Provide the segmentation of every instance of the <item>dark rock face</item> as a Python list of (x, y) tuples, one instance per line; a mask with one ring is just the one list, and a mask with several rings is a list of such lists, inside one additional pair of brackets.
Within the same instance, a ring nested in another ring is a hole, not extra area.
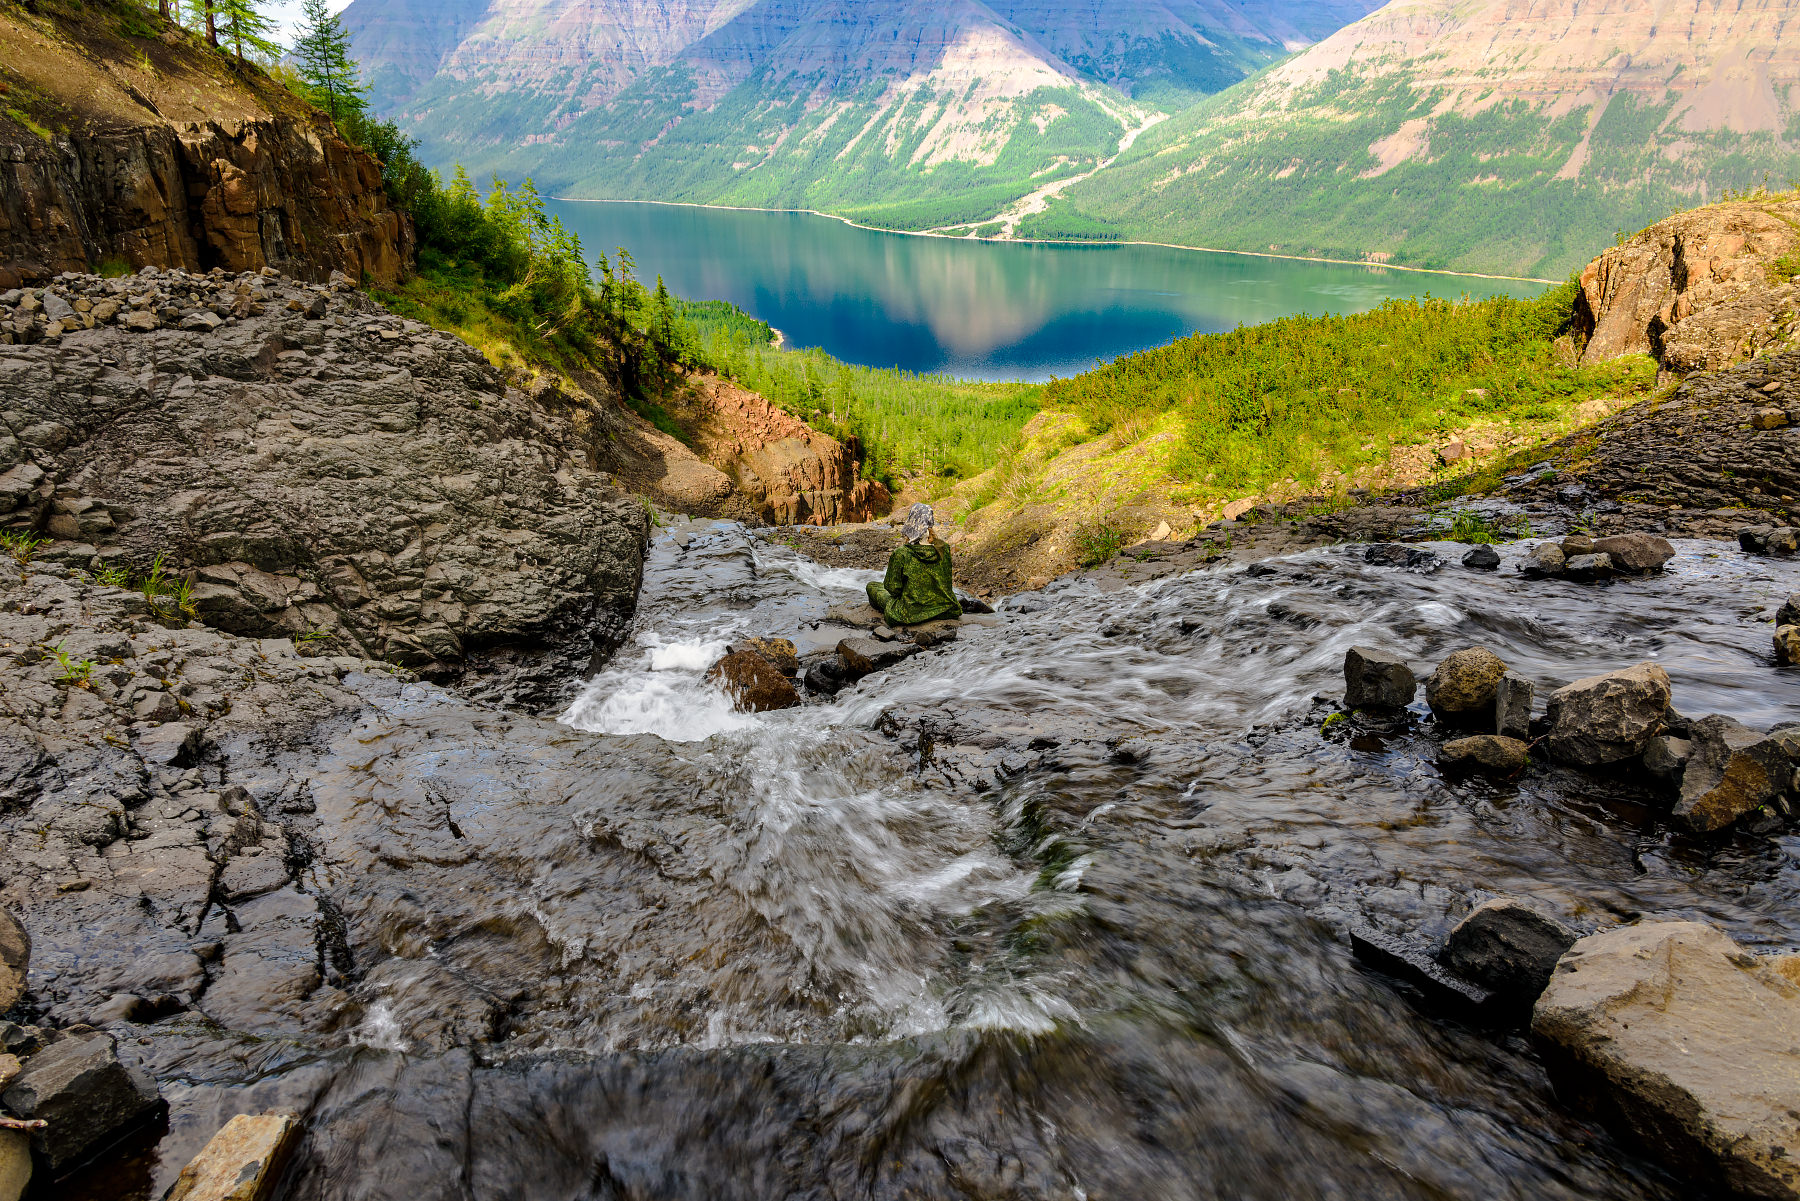
[(1345, 656), (1346, 706), (1353, 708), (1399, 709), (1411, 705), (1417, 690), (1417, 681), (1409, 665), (1401, 657), (1373, 648), (1357, 646), (1350, 649)]
[(799, 697), (792, 683), (780, 669), (761, 654), (749, 649), (727, 654), (708, 671), (707, 678), (720, 686), (731, 696), (736, 707), (743, 711), (759, 712), (789, 708), (799, 703)]
[(1484, 648), (1471, 647), (1454, 652), (1441, 661), (1426, 683), (1427, 700), (1434, 714), (1442, 721), (1457, 725), (1492, 726), (1497, 688), (1507, 669), (1505, 663), (1496, 655)]
[(1475, 547), (1463, 555), (1461, 563), (1473, 570), (1490, 571), (1498, 569), (1501, 561), (1499, 554), (1490, 546), (1483, 545)]
[(1777, 612), (1775, 621), (1777, 626), (1785, 626), (1800, 625), (1800, 592), (1789, 595)]
[(1668, 676), (1660, 666), (1645, 662), (1634, 667), (1579, 680), (1553, 692), (1547, 702), (1546, 717), (1551, 726), (1545, 744), (1552, 758), (1574, 766), (1593, 768), (1642, 757), (1652, 738), (1663, 731), (1671, 693)]
[(1451, 930), (1440, 958), (1449, 969), (1504, 996), (1509, 1004), (1528, 1008), (1549, 982), (1558, 960), (1580, 936), (1576, 931), (1517, 898), (1501, 897), (1482, 902)]
[[(230, 632), (259, 637), (305, 637), (314, 648), (447, 669), (495, 650), (551, 643), (582, 663), (617, 638), (634, 605), (648, 518), (643, 506), (590, 468), (580, 409), (557, 392), (544, 404), (508, 387), (477, 351), (452, 337), (395, 317), (345, 286), (312, 290), (275, 277), (144, 273), (121, 281), (73, 276), (44, 291), (92, 307), (38, 344), (0, 347), (0, 395), (12, 437), (0, 438), (0, 471), (37, 481), (11, 500), (5, 522), (79, 542), (56, 553), (81, 567), (95, 561), (147, 571), (158, 554), (193, 570), (192, 601), (200, 617)], [(229, 314), (212, 332), (134, 332), (116, 323), (127, 310), (171, 320), (189, 309)]]
[(1508, 738), (1526, 740), (1529, 736), (1535, 689), (1533, 682), (1515, 672), (1507, 671), (1496, 685), (1495, 706), (1497, 733)]
[(140, 1069), (128, 1068), (117, 1059), (111, 1037), (102, 1033), (69, 1036), (36, 1053), (0, 1099), (10, 1111), (24, 1118), (45, 1120), (49, 1125), (33, 1133), (34, 1148), (52, 1171), (70, 1166), (120, 1131), (147, 1118), (162, 1102), (155, 1082)]
[(31, 945), (29, 934), (9, 912), (0, 909), (0, 1013), (9, 1010), (23, 992), (29, 964)]

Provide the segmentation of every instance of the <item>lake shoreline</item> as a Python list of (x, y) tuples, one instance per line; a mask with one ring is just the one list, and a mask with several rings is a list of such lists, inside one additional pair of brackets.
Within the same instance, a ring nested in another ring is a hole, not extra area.
[(1040, 239), (973, 237), (930, 231), (909, 231), (865, 224), (844, 216), (812, 209), (794, 208), (766, 208), (744, 205), (727, 205), (657, 200), (625, 200), (553, 196), (559, 202), (583, 204), (626, 204), (736, 212), (809, 215), (829, 219), (862, 231), (962, 242), (977, 242), (993, 244), (1074, 246), (1091, 247), (1134, 246), (1301, 262), (1329, 264), (1460, 278), (1557, 285), (1564, 281), (1540, 278), (1460, 271), (1337, 258), (1227, 249), (1155, 241), (1127, 240)]

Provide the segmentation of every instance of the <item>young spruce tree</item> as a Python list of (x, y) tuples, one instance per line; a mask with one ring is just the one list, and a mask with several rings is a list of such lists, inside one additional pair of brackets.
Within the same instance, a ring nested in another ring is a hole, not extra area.
[(337, 122), (367, 110), (366, 89), (361, 85), (357, 65), (350, 55), (351, 37), (341, 19), (329, 11), (324, 0), (303, 0), (301, 32), (292, 49), (300, 74), (312, 92), (314, 100)]

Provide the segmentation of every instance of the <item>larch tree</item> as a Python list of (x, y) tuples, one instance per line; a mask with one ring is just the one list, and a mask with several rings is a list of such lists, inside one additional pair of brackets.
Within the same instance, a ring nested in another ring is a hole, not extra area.
[(357, 64), (350, 54), (351, 42), (350, 34), (339, 17), (329, 11), (324, 0), (304, 0), (300, 32), (292, 51), (300, 74), (312, 92), (315, 101), (336, 121), (367, 111), (366, 89), (361, 84)]

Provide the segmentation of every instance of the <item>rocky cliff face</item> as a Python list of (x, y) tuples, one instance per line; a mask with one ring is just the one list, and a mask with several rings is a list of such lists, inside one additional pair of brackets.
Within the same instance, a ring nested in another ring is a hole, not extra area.
[(391, 282), (411, 254), (411, 225), (387, 203), (376, 160), (342, 140), (327, 122), (251, 67), (236, 71), (221, 55), (204, 50), (183, 31), (169, 30), (159, 37), (128, 37), (95, 13), (78, 18), (35, 16), (16, 8), (0, 13), (0, 73), (10, 103), (0, 115), (0, 286), (14, 287), (62, 272), (113, 264), (241, 271), (270, 267), (321, 281), (334, 270)]
[(1596, 362), (1626, 354), (1650, 354), (1673, 374), (1718, 370), (1793, 338), (1800, 317), (1800, 196), (1719, 204), (1671, 217), (1604, 252), (1581, 273), (1576, 321), (1586, 340), (1583, 362)]
[(384, 659), (446, 674), (500, 669), (521, 699), (534, 699), (532, 679), (570, 676), (622, 634), (634, 606), (648, 513), (595, 467), (581, 412), (558, 392), (536, 399), (508, 386), (476, 351), (454, 338), (390, 314), (347, 286), (308, 289), (281, 278), (148, 272), (121, 281), (66, 276), (50, 289), (0, 297), (14, 303), (5, 326), (18, 345), (0, 348), (0, 521), (14, 533), (55, 538), (41, 555), (91, 572), (118, 569), (141, 581), (163, 555), (166, 571), (191, 582), (191, 613), (215, 627), (250, 636), (296, 639), (313, 649)]

